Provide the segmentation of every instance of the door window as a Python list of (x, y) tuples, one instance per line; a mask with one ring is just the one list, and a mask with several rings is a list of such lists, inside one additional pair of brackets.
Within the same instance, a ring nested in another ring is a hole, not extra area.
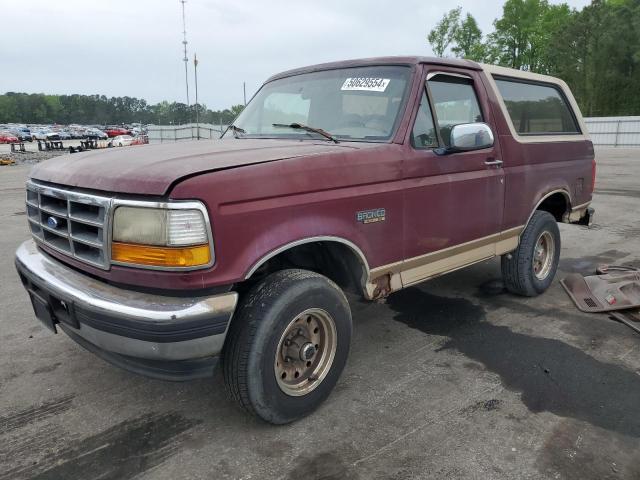
[(466, 123), (483, 122), (484, 120), (474, 88), (472, 79), (439, 74), (428, 81), (437, 119), (438, 128), (446, 146), (450, 146), (450, 133), (453, 126)]
[(423, 91), (422, 97), (415, 121), (411, 136), (411, 141), (414, 148), (419, 149), (433, 148), (438, 146), (437, 136), (432, 114), (428, 99), (425, 91)]

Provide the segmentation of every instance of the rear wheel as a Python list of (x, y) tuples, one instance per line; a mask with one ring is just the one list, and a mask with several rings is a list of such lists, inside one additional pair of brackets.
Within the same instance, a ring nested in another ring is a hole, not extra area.
[(522, 234), (519, 246), (515, 251), (502, 257), (502, 274), (506, 288), (513, 293), (525, 296), (536, 296), (546, 291), (551, 284), (555, 275), (559, 260), (561, 243), (560, 234), (556, 220), (550, 213), (543, 211), (536, 211)]
[(289, 423), (307, 415), (317, 408), (329, 395), (343, 370), (348, 354), (352, 329), (350, 308), (342, 291), (329, 279), (313, 272), (302, 270), (283, 270), (270, 275), (253, 287), (241, 303), (231, 326), (223, 355), (223, 368), (227, 390), (241, 407), (267, 421), (276, 424)]

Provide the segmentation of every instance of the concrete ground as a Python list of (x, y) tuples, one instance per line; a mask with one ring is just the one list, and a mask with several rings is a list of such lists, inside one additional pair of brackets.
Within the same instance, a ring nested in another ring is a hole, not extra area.
[[(352, 302), (356, 330), (348, 365), (334, 393), (315, 414), (290, 426), (272, 427), (242, 413), (225, 397), (220, 378), (177, 384), (148, 380), (113, 367), (79, 347), (63, 334), (54, 335), (38, 324), (13, 267), (13, 251), (28, 236), (23, 203), (23, 185), (28, 167), (0, 167), (0, 292), (0, 479), (42, 478), (59, 479), (273, 479), (467, 478), (472, 479), (640, 479), (640, 335), (602, 315), (580, 314), (556, 280), (546, 295), (533, 299), (518, 298), (503, 292), (497, 259), (392, 295), (386, 304)], [(640, 150), (600, 150), (595, 227), (562, 226), (563, 244), (559, 278), (570, 272), (592, 273), (597, 263), (640, 263)]]

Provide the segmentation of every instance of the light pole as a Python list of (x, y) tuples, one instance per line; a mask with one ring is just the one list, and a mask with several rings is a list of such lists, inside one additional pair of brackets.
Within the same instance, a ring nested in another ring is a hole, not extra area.
[(185, 79), (186, 91), (187, 107), (191, 106), (190, 105), (189, 93), (188, 80), (188, 66), (187, 45), (188, 43), (186, 37), (186, 29), (185, 10), (185, 6), (186, 0), (180, 0), (182, 7), (182, 12), (183, 34), (183, 39), (182, 44), (183, 42), (184, 55), (183, 59), (185, 66)]
[(197, 135), (197, 139), (198, 141), (200, 136), (199, 133), (199, 112), (198, 93), (198, 89), (197, 70), (198, 62), (197, 57), (195, 51), (194, 54), (194, 65), (195, 87), (195, 97), (196, 119)]

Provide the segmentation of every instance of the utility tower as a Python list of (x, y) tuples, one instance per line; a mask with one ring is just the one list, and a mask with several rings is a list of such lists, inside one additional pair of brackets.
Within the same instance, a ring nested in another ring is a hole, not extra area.
[(184, 55), (183, 60), (185, 68), (185, 75), (186, 97), (186, 103), (189, 108), (190, 105), (189, 93), (188, 76), (188, 66), (187, 45), (188, 43), (186, 37), (187, 32), (186, 31), (185, 8), (186, 0), (179, 0), (182, 5), (182, 14), (183, 36), (183, 42)]

